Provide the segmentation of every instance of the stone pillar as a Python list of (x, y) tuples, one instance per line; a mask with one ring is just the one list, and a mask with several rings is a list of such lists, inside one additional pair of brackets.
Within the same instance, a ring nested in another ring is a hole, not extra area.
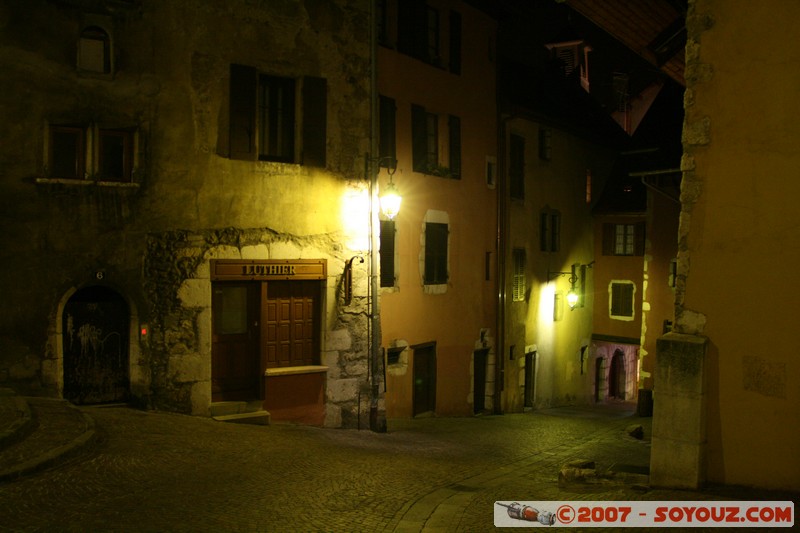
[(701, 487), (705, 481), (706, 467), (706, 388), (705, 383), (707, 337), (676, 333), (668, 333), (657, 340), (656, 367), (654, 385), (654, 402), (650, 470), (650, 485), (656, 487), (695, 489)]

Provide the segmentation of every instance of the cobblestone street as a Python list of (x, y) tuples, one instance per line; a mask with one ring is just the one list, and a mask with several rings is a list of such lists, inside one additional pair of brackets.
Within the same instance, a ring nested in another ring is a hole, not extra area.
[[(378, 434), (365, 430), (335, 430), (289, 425), (258, 426), (227, 424), (199, 417), (139, 411), (121, 407), (83, 409), (95, 422), (99, 439), (90, 448), (59, 466), (0, 484), (0, 531), (493, 531), (493, 506), (495, 500), (595, 500), (668, 499), (676, 494), (656, 491), (621, 480), (591, 486), (559, 488), (558, 469), (570, 459), (595, 459), (598, 471), (614, 466), (621, 471), (633, 471), (648, 465), (649, 420), (617, 410), (560, 409), (534, 413), (454, 419), (427, 418), (389, 422), (389, 433)], [(632, 424), (643, 424), (646, 438), (640, 441), (628, 436), (624, 429)], [(681, 493), (677, 499), (707, 499), (711, 495)]]

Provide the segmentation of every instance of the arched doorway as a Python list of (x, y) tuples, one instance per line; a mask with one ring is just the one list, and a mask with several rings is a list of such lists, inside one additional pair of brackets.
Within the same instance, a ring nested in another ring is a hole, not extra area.
[(64, 386), (63, 391), (64, 398), (78, 404), (88, 404), (127, 401), (130, 389), (129, 368), (129, 332), (130, 312), (127, 304), (120, 294), (110, 288), (101, 286), (91, 286), (77, 291), (66, 303), (62, 317)]
[(626, 374), (624, 362), (624, 353), (618, 349), (614, 353), (611, 362), (609, 374), (609, 397), (624, 400), (625, 398)]

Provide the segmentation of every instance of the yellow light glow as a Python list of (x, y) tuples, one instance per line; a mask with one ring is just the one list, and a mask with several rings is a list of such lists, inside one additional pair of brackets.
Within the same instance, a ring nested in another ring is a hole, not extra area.
[(578, 294), (573, 290), (570, 290), (567, 295), (567, 302), (570, 308), (574, 309), (578, 302), (579, 298)]
[(341, 216), (344, 233), (344, 239), (346, 244), (349, 249), (359, 251), (365, 251), (369, 249), (370, 205), (369, 191), (365, 188), (361, 188), (349, 187), (345, 192), (342, 199), (342, 209)]
[(387, 186), (386, 190), (380, 197), (381, 209), (384, 215), (391, 220), (393, 220), (399, 211), (402, 198), (399, 194), (394, 184), (391, 181)]

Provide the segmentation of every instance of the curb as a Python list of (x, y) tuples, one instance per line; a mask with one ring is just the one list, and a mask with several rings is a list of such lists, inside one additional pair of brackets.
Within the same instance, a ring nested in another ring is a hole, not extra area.
[(27, 474), (55, 465), (80, 451), (86, 446), (94, 442), (96, 437), (95, 424), (94, 420), (84, 412), (69, 404), (69, 409), (73, 409), (78, 412), (83, 420), (85, 428), (83, 433), (66, 444), (53, 448), (43, 453), (38, 456), (18, 464), (7, 470), (0, 472), (0, 482), (15, 479)]

